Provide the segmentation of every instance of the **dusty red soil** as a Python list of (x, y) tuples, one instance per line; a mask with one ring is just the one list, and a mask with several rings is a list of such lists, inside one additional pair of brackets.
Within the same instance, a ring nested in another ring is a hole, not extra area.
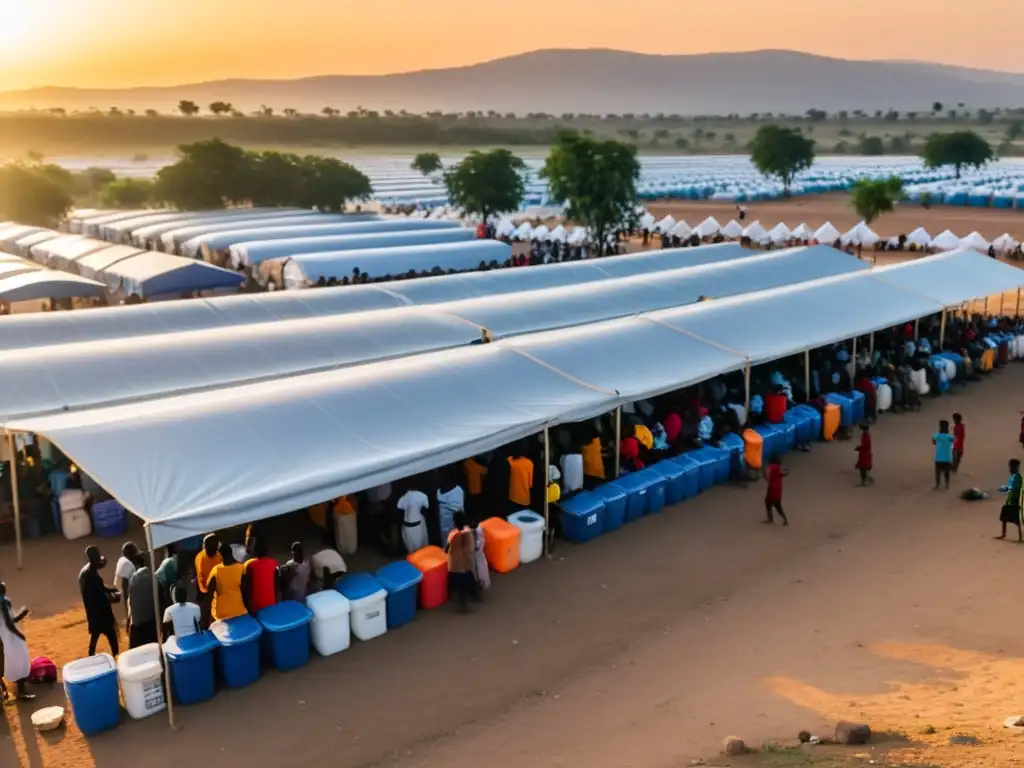
[[(5, 707), (9, 738), (0, 738), (0, 766), (87, 768), (144, 760), (154, 768), (213, 758), (251, 766), (309, 765), (376, 766), (680, 766), (715, 753), (724, 735), (737, 734), (751, 743), (792, 738), (800, 728), (824, 735), (838, 716), (866, 720), (877, 730), (900, 730), (918, 743), (905, 759), (952, 766), (1010, 766), (1024, 743), (999, 728), (1004, 717), (1024, 710), (1024, 661), (1019, 654), (1024, 622), (1018, 593), (1024, 546), (996, 541), (998, 501), (963, 503), (956, 492), (971, 485), (992, 489), (1005, 480), (1005, 459), (1022, 452), (1016, 443), (1024, 368), (1014, 366), (961, 393), (928, 402), (920, 414), (883, 416), (875, 434), (876, 487), (855, 488), (852, 443), (828, 444), (790, 458), (786, 505), (792, 524), (788, 529), (759, 525), (761, 487), (726, 487), (583, 546), (561, 545), (553, 558), (495, 578), (491, 600), (468, 617), (440, 609), (387, 636), (288, 674), (267, 673), (260, 684), (178, 712), (184, 728), (173, 734), (162, 717), (130, 723), (97, 738), (84, 739), (73, 726), (52, 739), (32, 733), (28, 707)], [(15, 572), (11, 548), (0, 549), (2, 573), (14, 602), (35, 610), (25, 626), (32, 651), (64, 662), (82, 655), (87, 643), (74, 582), (84, 543), (49, 539), (27, 543), (25, 570)], [(969, 429), (966, 465), (949, 493), (931, 491), (931, 437), (936, 419), (962, 411)], [(974, 733), (983, 743), (967, 750), (946, 745), (953, 732)], [(58, 688), (40, 697), (39, 706), (63, 701)], [(927, 724), (938, 733), (918, 736)]]

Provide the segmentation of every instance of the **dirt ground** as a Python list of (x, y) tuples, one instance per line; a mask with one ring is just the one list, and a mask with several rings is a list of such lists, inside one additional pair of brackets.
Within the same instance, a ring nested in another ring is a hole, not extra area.
[[(926, 210), (922, 206), (902, 204), (893, 213), (884, 215), (871, 224), (872, 228), (880, 236), (891, 237), (907, 234), (922, 225), (933, 237), (948, 229), (962, 237), (977, 229), (989, 241), (1007, 232), (1019, 241), (1024, 240), (1024, 211), (1017, 209), (1000, 209), (948, 206), (934, 206)], [(747, 204), (747, 224), (757, 219), (768, 231), (781, 221), (791, 228), (805, 222), (815, 230), (829, 220), (843, 233), (861, 220), (850, 204), (850, 195), (846, 193), (794, 197), (787, 201), (770, 201)], [(737, 217), (736, 205), (710, 201), (659, 201), (647, 205), (652, 214), (659, 218), (667, 214), (695, 226), (709, 216), (714, 216), (722, 225)]]
[[(1024, 760), (1024, 737), (1000, 728), (1005, 717), (1024, 712), (1024, 620), (1018, 593), (1024, 546), (996, 540), (999, 500), (963, 503), (957, 493), (970, 485), (992, 490), (1005, 480), (1007, 458), (1021, 453), (1017, 438), (1024, 364), (927, 404), (920, 414), (884, 415), (874, 434), (877, 486), (855, 488), (853, 443), (828, 444), (788, 458), (786, 501), (790, 528), (760, 525), (761, 487), (724, 487), (583, 546), (560, 545), (553, 558), (495, 578), (491, 599), (468, 617), (443, 609), (419, 616), (414, 624), (287, 675), (270, 672), (254, 688), (220, 693), (213, 701), (177, 711), (183, 728), (171, 733), (163, 717), (132, 723), (87, 741), (71, 726), (50, 739), (32, 733), (27, 706), (6, 706), (0, 766), (76, 768), (121, 764), (127, 755), (158, 768), (194, 760), (198, 751), (242, 765), (445, 766), (686, 766), (697, 760), (755, 768), (860, 765), (1011, 766)], [(0, 567), (14, 603), (34, 609), (25, 626), (32, 653), (63, 663), (84, 654), (87, 639), (74, 580), (86, 542), (49, 539), (27, 543), (25, 570), (14, 571), (12, 549), (0, 549)], [(877, 746), (832, 752), (817, 746), (805, 752), (770, 746), (759, 754), (729, 762), (714, 757), (724, 737), (737, 734), (751, 745), (791, 745), (802, 728), (825, 737), (839, 718), (860, 720), (892, 736)], [(951, 492), (932, 491), (930, 438), (937, 420), (962, 411), (968, 426), (967, 458)], [(951, 746), (948, 738), (962, 733), (979, 738), (977, 747)], [(61, 689), (42, 693), (36, 706), (62, 702)]]

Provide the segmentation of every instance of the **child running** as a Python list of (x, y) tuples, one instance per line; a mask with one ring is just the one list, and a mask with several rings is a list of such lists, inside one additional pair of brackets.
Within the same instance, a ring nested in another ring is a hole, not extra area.
[(765, 478), (767, 482), (767, 489), (764, 504), (765, 504), (766, 518), (762, 523), (769, 524), (774, 524), (773, 511), (777, 512), (782, 521), (782, 526), (788, 526), (788, 520), (783, 510), (782, 505), (783, 478), (787, 473), (781, 465), (781, 460), (778, 456), (774, 456), (769, 461), (765, 474)]
[(966, 434), (966, 428), (963, 422), (963, 416), (959, 413), (953, 413), (954, 434), (953, 461), (953, 473), (957, 473), (962, 460), (964, 451)]
[(939, 431), (933, 435), (932, 441), (935, 448), (935, 460), (934, 464), (935, 476), (935, 490), (940, 490), (940, 482), (944, 479), (945, 489), (949, 490), (950, 480), (950, 475), (953, 464), (954, 444), (954, 438), (949, 431), (949, 421), (941, 420), (939, 424)]
[(871, 437), (869, 431), (869, 424), (865, 422), (860, 425), (861, 433), (861, 439), (859, 445), (854, 449), (858, 454), (856, 466), (860, 474), (860, 486), (872, 485), (875, 483), (871, 473), (873, 466), (873, 458)]

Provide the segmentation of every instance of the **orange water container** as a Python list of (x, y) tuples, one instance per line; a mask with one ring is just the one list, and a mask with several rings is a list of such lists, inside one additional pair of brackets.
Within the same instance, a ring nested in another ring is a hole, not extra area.
[(748, 468), (754, 470), (761, 470), (763, 465), (763, 437), (757, 432), (751, 429), (747, 429), (743, 431), (744, 449), (744, 459)]
[(824, 440), (829, 441), (833, 440), (841, 424), (841, 410), (839, 404), (827, 403), (824, 408), (822, 426)]
[(520, 542), (521, 532), (517, 527), (500, 518), (492, 517), (480, 523), (480, 527), (484, 529), (485, 539), (484, 553), (490, 568), (500, 573), (507, 573), (517, 568), (520, 562)]
[(986, 349), (983, 353), (981, 359), (981, 368), (982, 372), (990, 372), (993, 370), (995, 361), (995, 349)]
[(440, 548), (435, 546), (427, 546), (407, 556), (407, 561), (419, 570), (423, 575), (419, 588), (419, 601), (420, 607), (427, 610), (436, 608), (446, 603), (448, 599), (448, 561), (446, 553)]

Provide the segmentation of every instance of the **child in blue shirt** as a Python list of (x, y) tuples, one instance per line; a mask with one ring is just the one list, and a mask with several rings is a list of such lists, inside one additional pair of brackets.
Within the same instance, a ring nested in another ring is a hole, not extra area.
[(943, 419), (939, 424), (939, 431), (933, 435), (932, 441), (935, 448), (935, 490), (940, 489), (940, 480), (944, 479), (945, 489), (949, 490), (950, 476), (953, 466), (954, 454), (953, 450), (955, 438), (949, 431), (949, 422)]

